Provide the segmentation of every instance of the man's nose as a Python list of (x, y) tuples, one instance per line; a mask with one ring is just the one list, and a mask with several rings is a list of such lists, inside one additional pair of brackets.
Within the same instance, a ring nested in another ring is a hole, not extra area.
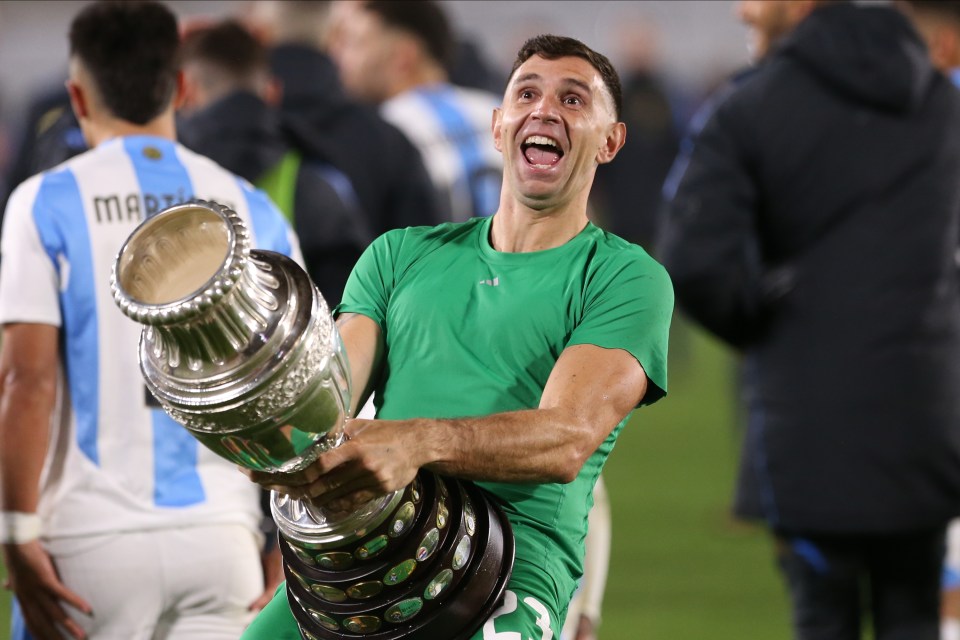
[(532, 113), (533, 117), (545, 122), (555, 122), (559, 121), (559, 106), (556, 100), (550, 97), (546, 96), (538, 101)]

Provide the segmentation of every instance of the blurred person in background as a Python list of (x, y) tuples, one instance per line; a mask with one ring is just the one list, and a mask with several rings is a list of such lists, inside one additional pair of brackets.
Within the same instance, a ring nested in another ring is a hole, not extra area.
[[(932, 63), (941, 72), (948, 76), (955, 85), (960, 85), (960, 2), (953, 0), (898, 0), (897, 5), (905, 11), (926, 43)], [(948, 528), (947, 541), (947, 554), (943, 576), (943, 591), (941, 640), (960, 640), (960, 519), (955, 519)]]
[(280, 111), (292, 121), (307, 123), (314, 135), (309, 139), (311, 159), (334, 166), (348, 177), (364, 211), (373, 238), (393, 228), (437, 223), (441, 220), (438, 201), (419, 152), (400, 131), (383, 120), (373, 109), (360, 105), (346, 96), (337, 75), (336, 68), (326, 51), (331, 23), (331, 2), (326, 0), (261, 0), (252, 4), (247, 17), (251, 30), (265, 39), (272, 73), (281, 85)]
[(662, 203), (662, 186), (679, 149), (679, 139), (673, 106), (660, 72), (658, 31), (653, 23), (633, 20), (619, 32), (624, 98), (624, 120), (630, 136), (630, 144), (625, 146), (617, 162), (601, 167), (597, 174), (594, 203), (599, 223), (614, 233), (651, 250)]
[(358, 198), (348, 178), (334, 167), (315, 161), (309, 156), (312, 133), (305, 124), (291, 122), (276, 109), (282, 89), (271, 77), (266, 50), (260, 42), (237, 21), (226, 21), (189, 30), (181, 45), (180, 59), (184, 78), (184, 97), (178, 129), (181, 143), (264, 189), (296, 229), (308, 273), (332, 308), (338, 303), (351, 269), (372, 237)]
[(418, 148), (437, 191), (445, 219), (460, 222), (471, 217), (491, 215), (498, 206), (503, 159), (494, 147), (490, 132), (492, 113), (499, 103), (498, 96), (488, 92), (456, 86), (450, 83), (447, 69), (454, 50), (454, 34), (441, 5), (431, 0), (393, 0), (348, 2), (353, 6), (349, 19), (344, 20), (335, 58), (345, 90), (355, 98), (379, 106), (379, 113), (404, 133)]
[(141, 326), (125, 317), (111, 300), (110, 275), (116, 255), (139, 222), (162, 209), (196, 196), (231, 205), (250, 227), (255, 246), (299, 257), (294, 234), (267, 197), (242, 180), (176, 143), (174, 109), (183, 88), (176, 64), (179, 36), (175, 16), (156, 2), (99, 2), (85, 5), (71, 24), (68, 92), (82, 133), (91, 150), (21, 184), (9, 199), (3, 224), (0, 311), (3, 333), (0, 360), (0, 539), (9, 582), (15, 596), (13, 640), (50, 640), (64, 637), (235, 639), (276, 588), (276, 580), (266, 583), (261, 564), (260, 493), (232, 465), (206, 450), (160, 408), (144, 387), (136, 352)]
[(800, 0), (790, 2), (741, 2), (738, 13), (750, 27), (759, 67), (719, 103), (695, 141), (667, 215), (658, 253), (674, 280), (679, 305), (703, 326), (743, 353), (749, 417), (735, 503), (738, 516), (765, 521), (775, 538), (777, 555), (791, 597), (795, 638), (802, 640), (859, 640), (866, 616), (877, 639), (937, 640), (946, 524), (960, 513), (960, 299), (956, 261), (960, 213), (960, 93), (931, 66), (923, 41), (902, 13), (891, 6)]
[(12, 190), (32, 175), (51, 168), (88, 149), (70, 104), (69, 95), (62, 83), (54, 87), (44, 89), (30, 100), (24, 125), (11, 163), (5, 176), (0, 204), (0, 211), (4, 208)]
[(596, 640), (599, 636), (603, 599), (606, 587), (610, 556), (612, 528), (612, 524), (609, 500), (602, 474), (597, 480), (593, 493), (593, 505), (589, 513), (587, 535), (584, 542), (585, 551), (584, 558), (583, 575), (568, 609), (566, 618), (560, 636), (560, 640)]
[(479, 39), (474, 38), (464, 34), (458, 34), (454, 47), (452, 58), (448, 66), (449, 79), (452, 84), (463, 87), (467, 87), (485, 91), (498, 95), (506, 81), (505, 74), (500, 72), (488, 59)]

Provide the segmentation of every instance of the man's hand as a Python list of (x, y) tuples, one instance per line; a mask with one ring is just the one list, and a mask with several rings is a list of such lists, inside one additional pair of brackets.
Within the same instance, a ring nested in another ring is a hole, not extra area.
[(296, 498), (308, 498), (313, 503), (336, 512), (351, 512), (373, 499), (404, 487), (413, 481), (421, 465), (426, 459), (422, 455), (425, 442), (420, 438), (422, 430), (417, 428), (420, 421), (394, 421), (353, 419), (346, 424), (347, 439), (343, 444), (320, 455), (316, 461), (303, 471), (293, 474), (273, 474), (253, 471), (250, 477), (267, 489), (290, 495)]
[(36, 640), (62, 640), (63, 636), (60, 628), (66, 629), (70, 636), (79, 640), (86, 638), (84, 631), (68, 614), (62, 603), (68, 604), (88, 615), (92, 615), (92, 609), (88, 603), (65, 586), (60, 580), (50, 556), (37, 540), (23, 544), (3, 544), (3, 553), (10, 585), (19, 602), (28, 629)]
[(588, 616), (581, 615), (574, 640), (597, 640), (596, 628), (592, 620)]
[(282, 563), (282, 556), (278, 545), (274, 543), (269, 545), (271, 549), (261, 554), (261, 560), (264, 576), (264, 592), (247, 608), (251, 611), (258, 612), (264, 608), (273, 598), (279, 585), (284, 579)]

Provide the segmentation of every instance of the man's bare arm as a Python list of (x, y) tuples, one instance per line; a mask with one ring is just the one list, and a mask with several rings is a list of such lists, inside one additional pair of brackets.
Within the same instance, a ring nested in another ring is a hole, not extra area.
[(350, 439), (339, 447), (320, 456), (317, 462), (297, 477), (275, 478), (261, 476), (258, 481), (296, 496), (309, 496), (338, 509), (348, 509), (376, 496), (406, 486), (421, 467), (452, 476), (476, 480), (511, 482), (572, 482), (588, 458), (616, 426), (645, 395), (648, 381), (642, 367), (630, 353), (617, 349), (605, 349), (590, 345), (576, 345), (565, 350), (554, 367), (537, 409), (503, 413), (482, 417), (462, 419), (352, 420), (347, 428)]
[(497, 414), (485, 417), (451, 420), (427, 421), (423, 428), (430, 448), (429, 457), (423, 466), (441, 473), (470, 479), (512, 482), (570, 482), (576, 477), (585, 462), (622, 419), (639, 403), (646, 391), (647, 383), (645, 372), (635, 358), (626, 351), (586, 345), (568, 347), (561, 355), (549, 377), (538, 409)]
[[(49, 324), (9, 324), (4, 328), (0, 363), (0, 507), (4, 511), (35, 513), (38, 505), (40, 479), (50, 438), (50, 421), (56, 400), (59, 363), (58, 328)], [(72, 638), (84, 638), (85, 634), (77, 623), (69, 617), (62, 603), (66, 602), (83, 612), (90, 613), (90, 605), (61, 582), (51, 558), (38, 540), (3, 544), (3, 556), (12, 589), (19, 600), (27, 627), (38, 640), (63, 638), (60, 628), (65, 628)]]
[(36, 512), (39, 496), (39, 481), (49, 441), (49, 428), (52, 411), (55, 405), (58, 369), (58, 328), (50, 325), (36, 324), (11, 324), (4, 329), (0, 362), (0, 500), (4, 511)]
[(383, 341), (380, 329), (376, 322), (363, 314), (345, 313), (338, 318), (337, 327), (348, 356), (351, 373), (352, 394), (350, 415), (355, 416), (372, 392), (379, 370), (383, 352)]

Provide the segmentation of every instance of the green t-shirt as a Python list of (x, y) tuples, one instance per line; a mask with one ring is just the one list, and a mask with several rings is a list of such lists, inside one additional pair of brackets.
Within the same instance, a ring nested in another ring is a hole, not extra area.
[[(644, 250), (590, 224), (570, 242), (553, 249), (527, 253), (501, 253), (489, 245), (490, 217), (464, 222), (391, 231), (377, 239), (358, 260), (336, 313), (356, 312), (374, 319), (382, 330), (386, 346), (384, 374), (375, 386), (377, 417), (384, 419), (469, 417), (537, 407), (548, 378), (561, 352), (570, 345), (587, 344), (627, 350), (641, 363), (651, 383), (642, 404), (650, 404), (665, 395), (668, 330), (673, 308), (673, 290), (666, 272)], [(544, 569), (544, 602), (564, 611), (582, 572), (583, 545), (594, 484), (624, 422), (619, 424), (571, 483), (515, 484), (485, 482), (479, 484), (501, 498), (515, 533), (518, 557)]]

